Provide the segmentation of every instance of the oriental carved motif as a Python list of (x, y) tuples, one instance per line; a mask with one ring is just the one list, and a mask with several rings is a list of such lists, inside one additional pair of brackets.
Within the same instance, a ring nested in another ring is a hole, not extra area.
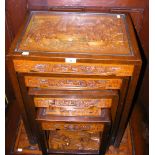
[(27, 87), (37, 87), (42, 88), (59, 89), (64, 89), (62, 88), (69, 89), (120, 89), (122, 82), (122, 80), (120, 79), (92, 79), (80, 78), (76, 79), (72, 78), (64, 78), (66, 79), (58, 78), (46, 77), (42, 77), (26, 76), (25, 79), (25, 83)]
[[(28, 152), (32, 154), (42, 154), (40, 150), (39, 149), (38, 145), (31, 145), (28, 140), (27, 134), (24, 127), (23, 122), (21, 122), (19, 127), (17, 139), (16, 137), (16, 145), (14, 147), (14, 152), (15, 152), (19, 153), (18, 148), (22, 148), (23, 152)], [(129, 126), (128, 126), (124, 135), (121, 143), (119, 148), (113, 147), (115, 146), (110, 146), (106, 153), (106, 155), (124, 155), (132, 155), (132, 146), (130, 130)], [(92, 127), (93, 126), (95, 130), (96, 126), (99, 126), (100, 125), (96, 123), (95, 124), (90, 126)], [(56, 130), (56, 128), (52, 128), (52, 127), (54, 124), (55, 123), (51, 123), (51, 130)], [(84, 127), (89, 125), (85, 124), (87, 123), (83, 124), (84, 128), (88, 129), (90, 128)], [(50, 125), (48, 125), (49, 129), (50, 131)], [(96, 132), (99, 131), (101, 130), (96, 130)], [(66, 129), (67, 130), (68, 130), (67, 126)], [(47, 128), (44, 129), (47, 130)], [(78, 125), (81, 126), (83, 125)], [(47, 122), (46, 124), (48, 124)], [(78, 128), (77, 126), (76, 128)], [(76, 129), (75, 131), (77, 131)], [(82, 127), (81, 128), (82, 130)], [(70, 128), (69, 129), (70, 131)], [(52, 134), (51, 135), (52, 137)], [(90, 129), (91, 130), (91, 128)]]
[(63, 150), (67, 151), (74, 150), (97, 150), (97, 151), (99, 150), (100, 142), (101, 135), (100, 132), (84, 132), (67, 131), (61, 130), (57, 131), (58, 130), (50, 132), (49, 144), (50, 148), (50, 149), (62, 151)]
[(98, 64), (80, 63), (73, 64), (65, 63), (52, 62), (38, 61), (19, 60), (14, 60), (14, 66), (16, 71), (19, 72), (32, 72), (51, 73), (64, 73), (81, 74), (100, 75), (104, 75), (109, 76), (107, 75), (125, 76), (132, 76), (134, 67), (133, 65), (114, 64)]
[(81, 108), (65, 107), (50, 107), (48, 108), (47, 108), (45, 113), (46, 115), (50, 114), (51, 115), (66, 116), (101, 116), (101, 108), (92, 107), (90, 108)]
[(33, 14), (28, 25), (17, 50), (22, 51), (38, 51), (43, 52), (41, 51), (52, 52), (67, 52), (100, 54), (131, 54), (127, 36), (126, 27), (124, 20), (124, 16), (122, 15), (117, 16), (117, 15), (104, 14), (104, 16), (99, 14), (91, 13), (92, 14), (69, 13), (65, 14), (57, 13), (47, 14), (42, 13), (38, 14)]
[(46, 122), (44, 121), (40, 124), (42, 125), (42, 129), (45, 130), (61, 130), (76, 131), (89, 131), (89, 130), (98, 132), (102, 132), (104, 128), (104, 124), (102, 123), (75, 123), (59, 122)]
[(36, 107), (65, 107), (82, 108), (94, 107), (103, 108), (110, 108), (112, 103), (112, 99), (79, 99), (81, 98), (77, 99), (73, 99), (67, 98), (69, 99), (63, 98), (34, 98), (34, 102)]

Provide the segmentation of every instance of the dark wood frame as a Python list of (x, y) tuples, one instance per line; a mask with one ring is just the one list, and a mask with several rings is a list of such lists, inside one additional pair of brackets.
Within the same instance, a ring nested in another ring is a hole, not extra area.
[(49, 153), (47, 153), (47, 148), (48, 144), (47, 143), (45, 134), (42, 130), (40, 125), (36, 120), (36, 112), (35, 107), (32, 101), (32, 100), (28, 94), (26, 86), (25, 87), (24, 76), (20, 74), (18, 76), (19, 84), (20, 82), (21, 93), (23, 97), (23, 101), (25, 106), (25, 111), (26, 109), (28, 120), (29, 118), (29, 123), (32, 129), (33, 140), (34, 138), (35, 140), (35, 142), (39, 144), (39, 147), (45, 155)]

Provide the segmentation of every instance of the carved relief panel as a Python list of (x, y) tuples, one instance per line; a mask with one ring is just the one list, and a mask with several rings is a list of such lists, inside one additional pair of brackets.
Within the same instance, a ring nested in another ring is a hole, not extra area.
[(37, 61), (19, 60), (14, 60), (14, 66), (16, 71), (19, 72), (31, 72), (50, 73), (64, 73), (81, 74), (98, 75), (102, 75), (109, 76), (107, 75), (125, 76), (132, 76), (133, 71), (134, 67), (133, 65), (114, 64), (100, 64), (82, 63), (77, 63), (73, 64), (69, 63), (64, 63), (41, 61)]
[(86, 123), (88, 122), (82, 123), (77, 123), (71, 122), (73, 123), (63, 122), (48, 122), (44, 121), (40, 124), (42, 125), (42, 129), (47, 130), (61, 130), (76, 131), (89, 131), (98, 132), (102, 132), (104, 129), (104, 124), (102, 123)]
[(45, 113), (46, 115), (50, 114), (51, 115), (66, 116), (100, 116), (101, 114), (101, 108), (94, 107), (88, 108), (81, 108), (65, 107), (49, 107), (51, 108), (47, 108)]
[(122, 82), (122, 80), (120, 79), (100, 79), (76, 78), (78, 79), (72, 78), (64, 78), (66, 79), (60, 78), (44, 77), (40, 77), (26, 76), (25, 79), (25, 83), (27, 87), (37, 87), (42, 88), (59, 89), (120, 89)]
[(33, 51), (59, 52), (81, 53), (104, 54), (124, 54), (126, 55), (131, 54), (130, 48), (128, 43), (128, 39), (127, 35), (126, 26), (124, 22), (125, 17), (122, 13), (118, 16), (114, 14), (102, 14), (98, 13), (94, 14), (84, 13), (61, 13), (59, 12), (50, 14), (45, 13), (41, 13), (33, 14), (30, 19), (29, 24), (16, 50), (17, 51), (29, 51), (33, 52)]
[(100, 142), (101, 135), (100, 132), (84, 132), (64, 131), (59, 131), (55, 130), (57, 131), (53, 131), (50, 133), (49, 146), (50, 144), (50, 149), (55, 150), (64, 151), (68, 151), (75, 150), (73, 151), (84, 150), (94, 150), (98, 151), (99, 150)]
[(60, 98), (34, 98), (34, 102), (36, 107), (63, 107), (82, 108), (96, 107), (101, 108), (110, 108), (112, 103), (112, 99), (84, 99), (78, 98), (80, 99)]

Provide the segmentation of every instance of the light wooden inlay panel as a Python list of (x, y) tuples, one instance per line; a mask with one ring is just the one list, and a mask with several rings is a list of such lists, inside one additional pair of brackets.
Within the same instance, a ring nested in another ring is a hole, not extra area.
[(120, 89), (122, 82), (122, 80), (120, 79), (100, 79), (82, 78), (62, 78), (44, 77), (26, 76), (25, 79), (25, 83), (27, 87), (37, 87), (41, 88), (58, 89), (73, 89), (77, 90), (79, 89), (83, 90), (98, 89)]
[(77, 99), (67, 98), (68, 99), (64, 98), (34, 98), (34, 102), (36, 107), (64, 107), (68, 108), (66, 107), (79, 108), (86, 108), (96, 106), (94, 107), (103, 108), (110, 108), (112, 103), (112, 99), (80, 99), (82, 98)]
[(14, 60), (14, 66), (16, 71), (19, 72), (32, 72), (51, 73), (64, 73), (81, 74), (98, 75), (102, 75), (109, 76), (107, 75), (125, 76), (132, 76), (134, 68), (134, 66), (133, 65), (117, 64), (100, 64), (82, 63), (77, 63), (73, 64), (69, 63), (62, 63), (46, 61), (38, 61), (20, 60)]
[(89, 131), (89, 130), (97, 132), (103, 132), (104, 128), (104, 124), (102, 123), (75, 123), (59, 122), (48, 122), (44, 121), (40, 124), (42, 125), (42, 129), (45, 130), (61, 130), (76, 131)]
[(88, 108), (81, 108), (65, 107), (49, 107), (51, 108), (47, 108), (45, 114), (50, 115), (66, 116), (101, 116), (101, 108), (94, 107)]

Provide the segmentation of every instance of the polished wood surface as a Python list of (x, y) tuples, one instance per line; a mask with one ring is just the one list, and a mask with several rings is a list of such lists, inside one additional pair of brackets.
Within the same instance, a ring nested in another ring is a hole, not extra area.
[(58, 90), (64, 89), (68, 90), (66, 89), (79, 90), (77, 89), (84, 90), (89, 90), (102, 89), (100, 90), (109, 89), (120, 89), (122, 82), (122, 80), (120, 79), (102, 79), (84, 78), (62, 78), (56, 77), (58, 78), (48, 77), (26, 76), (25, 79), (25, 83), (27, 87), (36, 87), (40, 88), (55, 89), (60, 89)]
[(102, 123), (83, 123), (77, 122), (79, 123), (60, 122), (52, 122), (44, 121), (41, 123), (43, 130), (63, 130), (78, 131), (91, 131), (102, 132), (104, 128), (104, 124)]
[(59, 107), (70, 108), (68, 107), (75, 108), (87, 108), (91, 107), (104, 108), (111, 108), (112, 103), (112, 99), (73, 99), (67, 98), (69, 99), (57, 98), (34, 98), (34, 102), (36, 107)]
[(49, 148), (53, 150), (64, 151), (83, 150), (81, 151), (86, 150), (84, 151), (94, 150), (98, 151), (99, 149), (100, 144), (100, 140), (101, 136), (99, 132), (87, 131), (79, 132), (81, 131), (65, 131), (63, 130), (57, 131), (58, 130), (51, 132), (49, 137)]
[[(44, 108), (41, 113), (38, 111), (37, 117), (37, 121), (66, 121), (79, 122), (77, 121), (92, 122), (104, 122), (103, 118), (109, 117), (108, 113), (111, 115), (113, 123), (111, 133), (110, 130), (111, 121), (109, 121), (108, 125), (105, 129), (101, 139), (101, 143), (99, 151), (100, 155), (104, 153), (109, 143), (109, 135), (111, 140), (111, 144), (119, 145), (127, 124), (128, 119), (132, 104), (132, 101), (140, 71), (141, 65), (141, 61), (139, 52), (130, 17), (123, 14), (116, 16), (115, 14), (111, 14), (120, 20), (123, 18), (125, 24), (127, 24), (124, 28), (127, 32), (121, 31), (128, 39), (128, 45), (133, 53), (123, 54), (115, 53), (107, 46), (104, 48), (113, 52), (112, 53), (102, 52), (101, 57), (97, 54), (92, 54), (94, 51), (91, 51), (93, 48), (83, 54), (81, 50), (76, 46), (81, 43), (80, 36), (77, 36), (76, 29), (75, 27), (75, 38), (70, 39), (69, 31), (61, 32), (57, 27), (52, 25), (53, 29), (58, 32), (56, 41), (60, 39), (60, 47), (61, 45), (61, 40), (67, 48), (69, 43), (73, 41), (73, 48), (74, 46), (80, 51), (75, 54), (73, 51), (65, 52), (60, 48), (62, 52), (56, 51), (56, 54), (49, 44), (49, 48), (53, 51), (46, 50), (42, 44), (39, 52), (38, 48), (34, 53), (33, 45), (31, 50), (21, 49), (27, 43), (22, 44), (22, 42), (28, 40), (28, 45), (32, 45), (29, 42), (29, 38), (39, 42), (40, 41), (44, 43), (43, 39), (44, 37), (46, 42), (47, 35), (43, 36), (40, 35), (39, 41), (34, 39), (37, 33), (31, 35), (30, 31), (33, 26), (33, 22), (35, 15), (40, 15), (45, 18), (47, 17), (59, 16), (62, 21), (66, 20), (66, 23), (70, 24), (70, 16), (76, 16), (82, 19), (88, 16), (88, 19), (93, 16), (106, 19), (107, 14), (81, 13), (68, 13), (64, 12), (60, 13), (52, 12), (33, 12), (29, 14), (34, 18), (31, 22), (31, 19), (26, 22), (28, 26), (24, 34), (20, 31), (8, 55), (8, 59), (12, 61), (30, 60), (31, 62), (35, 60), (43, 61), (54, 62), (54, 64), (65, 64), (66, 56), (72, 57), (73, 54), (75, 59), (78, 59), (77, 64), (70, 64), (71, 68), (65, 72), (66, 66), (61, 65), (60, 70), (56, 72), (54, 67), (53, 72), (46, 72), (46, 70), (50, 70), (53, 68), (47, 69), (48, 65), (38, 72), (32, 71), (33, 67), (30, 66), (30, 72), (18, 72), (17, 76), (24, 104), (30, 124), (34, 134), (34, 138), (39, 139), (40, 147), (45, 154), (47, 154), (47, 140), (46, 140), (43, 132), (37, 124), (35, 120), (36, 114), (36, 110), (33, 97), (29, 95), (29, 88), (35, 88), (59, 90), (92, 90), (90, 91), (98, 90), (113, 89), (120, 90), (119, 95), (120, 99), (118, 104), (112, 104), (114, 105), (118, 105), (118, 107), (107, 109), (103, 108), (103, 109), (95, 107), (86, 108), (58, 107), (52, 107)], [(89, 36), (87, 41), (89, 46), (89, 41), (99, 48), (102, 50), (104, 44), (96, 45), (96, 39), (101, 39), (103, 44), (103, 39), (100, 38), (100, 33), (94, 33), (95, 37)], [(121, 41), (115, 47), (115, 42), (111, 37), (113, 43), (112, 48), (116, 48), (120, 51), (121, 46), (119, 45)], [(52, 42), (56, 48), (55, 41), (52, 37)], [(75, 70), (79, 71), (79, 75), (75, 75)], [(130, 68), (121, 68), (125, 66), (132, 67)], [(38, 21), (44, 22), (40, 17)], [(40, 34), (40, 28), (44, 26), (39, 27), (38, 34)], [(83, 33), (79, 33), (83, 38)], [(88, 74), (89, 70), (91, 70), (91, 74)], [(70, 28), (74, 30), (73, 25)], [(112, 33), (115, 31), (111, 28)], [(126, 73), (125, 69), (129, 69)], [(84, 119), (80, 117), (84, 115)], [(32, 29), (35, 33), (34, 27)], [(53, 18), (57, 21), (57, 18)], [(49, 21), (48, 24), (52, 24)], [(78, 40), (75, 40), (76, 36)], [(119, 41), (119, 38), (115, 38)], [(96, 48), (94, 50), (99, 51)], [(102, 65), (100, 70), (100, 64)], [(82, 70), (84, 65), (84, 71)], [(106, 65), (107, 69), (104, 69)], [(73, 153), (79, 153), (78, 151)], [(69, 15), (67, 20), (67, 15)], [(74, 45), (74, 40), (76, 44)], [(80, 67), (76, 65), (81, 65)], [(44, 73), (44, 68), (46, 69)], [(81, 45), (79, 45), (80, 49)]]
[(66, 6), (70, 6), (71, 9), (74, 9), (75, 5), (77, 7), (84, 6), (88, 6), (92, 8), (92, 7), (97, 6), (103, 7), (104, 5), (105, 7), (109, 6), (113, 7), (122, 7), (126, 5), (129, 7), (140, 5), (138, 6), (141, 7), (145, 4), (145, 1), (144, 1), (140, 3), (137, 2), (139, 1), (129, 0), (131, 1), (126, 0), (123, 2), (120, 0), (115, 0), (107, 2), (106, 0), (98, 0), (94, 1), (88, 0), (82, 1), (84, 0), (77, 0), (79, 1), (74, 0), (70, 1), (71, 0), (60, 0), (58, 3), (57, 0), (44, 0), (46, 1), (38, 0), (28, 0), (29, 8), (33, 8), (34, 9), (40, 6), (40, 9), (43, 8), (41, 9), (45, 8), (46, 10), (48, 5), (49, 9), (53, 6), (54, 8), (54, 6), (58, 6), (62, 7), (61, 6), (65, 7)]
[[(35, 154), (39, 155), (43, 154), (39, 150), (37, 145), (33, 145), (29, 144), (28, 140), (24, 127), (23, 123), (21, 123), (21, 124), (18, 131), (18, 135), (16, 139), (16, 144), (14, 148), (13, 154), (25, 154), (23, 153), (30, 155)], [(115, 148), (114, 146), (110, 146), (106, 153), (106, 155), (132, 155), (132, 151), (133, 147), (132, 149), (131, 136), (129, 126), (128, 127), (126, 130), (125, 134), (124, 134), (122, 142), (119, 148)], [(21, 153), (20, 150), (20, 149), (22, 149)]]
[(104, 54), (114, 54), (131, 55), (130, 47), (127, 34), (127, 29), (124, 20), (125, 16), (120, 14), (119, 15), (111, 14), (79, 13), (61, 13), (59, 12), (50, 14), (50, 12), (44, 13), (37, 13), (33, 12), (29, 24), (21, 40), (21, 41), (15, 51), (27, 51), (31, 52), (35, 51), (46, 52), (57, 52), (65, 53), (63, 52), (81, 53)]
[[(115, 53), (114, 55), (115, 51), (111, 54), (110, 55), (105, 53), (101, 54), (96, 54), (96, 52), (94, 52), (94, 55), (91, 51), (87, 51), (87, 53), (82, 53), (78, 52), (74, 53), (73, 51), (71, 52), (47, 52), (43, 50), (41, 51), (30, 52), (28, 49), (28, 51), (22, 50), (24, 51), (18, 51), (18, 45), (19, 45), (22, 38), (23, 32), (25, 25), (29, 25), (29, 16), (26, 18), (20, 30), (13, 43), (10, 51), (8, 55), (12, 56), (17, 59), (21, 58), (34, 60), (34, 58), (36, 58), (35, 60), (46, 60), (53, 60), (57, 62), (59, 60), (60, 62), (60, 60), (64, 62), (64, 58), (69, 57), (78, 58), (77, 61), (78, 62), (85, 62), (94, 61), (94, 62), (96, 61), (92, 59), (99, 59), (95, 62), (99, 62), (102, 58), (102, 63), (107, 60), (108, 59), (116, 60), (116, 61), (120, 63), (124, 62), (126, 65), (126, 61), (133, 61), (137, 60), (137, 63), (140, 59), (139, 49), (138, 47), (135, 34), (132, 23), (131, 24), (131, 19), (128, 15), (122, 14), (125, 18), (124, 19), (125, 25), (129, 25), (124, 29), (128, 32), (128, 44), (130, 44), (130, 47), (131, 53), (126, 55), (120, 54)], [(50, 15), (54, 14), (54, 12), (47, 11), (46, 14)], [(20, 53), (25, 51), (25, 52), (29, 52), (28, 57), (23, 53), (24, 54)], [(94, 14), (91, 12), (87, 13), (86, 14), (89, 18), (89, 14)], [(34, 13), (37, 14), (42, 13), (42, 11), (38, 11), (40, 12)], [(88, 58), (85, 60), (81, 60), (81, 58)], [(85, 14), (84, 12), (81, 12), (81, 14)], [(104, 14), (102, 14), (102, 16), (107, 16)], [(78, 14), (76, 13), (74, 14), (78, 16)], [(61, 13), (64, 14), (62, 13), (66, 14), (66, 12)], [(113, 15), (117, 15), (115, 14), (110, 14)], [(120, 48), (117, 49), (121, 50)], [(101, 47), (100, 47), (101, 49), (103, 48)], [(96, 33), (95, 36), (97, 35)], [(40, 58), (41, 55), (41, 59)], [(63, 57), (63, 61), (62, 59)]]
[(77, 91), (66, 91), (68, 90), (63, 91), (59, 91), (48, 89), (42, 89), (30, 88), (28, 94), (32, 96), (34, 96), (34, 103), (36, 107), (40, 107), (49, 108), (46, 112), (47, 113), (51, 113), (55, 112), (56, 115), (62, 115), (75, 116), (75, 114), (80, 116), (88, 115), (92, 116), (101, 115), (101, 109), (106, 108), (111, 108), (111, 113), (113, 121), (115, 118), (117, 108), (118, 104), (118, 91), (116, 90), (92, 91), (84, 91), (82, 92), (81, 90)]
[(48, 107), (50, 108), (46, 108), (45, 114), (49, 115), (47, 114), (62, 116), (100, 116), (101, 114), (101, 108), (94, 107), (86, 108), (80, 108), (64, 107)]
[(135, 155), (139, 155), (137, 154), (144, 155), (149, 155), (149, 118), (145, 116), (147, 116), (147, 114), (146, 107), (140, 103), (139, 103), (135, 105), (132, 113), (130, 119), (130, 123), (131, 131), (133, 138), (132, 137), (135, 153)]
[(80, 63), (74, 64), (66, 63), (50, 62), (44, 61), (37, 61), (19, 60), (14, 60), (14, 66), (16, 71), (19, 72), (29, 72), (48, 73), (56, 73), (60, 74), (66, 73), (79, 74), (98, 75), (102, 75), (109, 76), (107, 75), (125, 76), (132, 76), (133, 70), (134, 70), (134, 66), (133, 65), (113, 64), (98, 64)]
[(30, 95), (34, 95), (36, 97), (45, 97), (50, 98), (48, 97), (64, 98), (62, 97), (67, 98), (69, 95), (73, 100), (73, 98), (77, 98), (77, 99), (81, 98), (98, 99), (98, 98), (102, 99), (111, 98), (113, 96), (114, 96), (118, 95), (118, 91), (116, 90), (93, 90), (95, 91), (87, 90), (84, 91), (80, 90), (74, 90), (76, 91), (68, 90), (65, 91), (61, 90), (44, 89), (34, 88), (29, 88), (28, 93)]
[(15, 153), (19, 153), (19, 154), (23, 152), (25, 153), (23, 154), (42, 154), (40, 150), (39, 149), (38, 145), (37, 144), (35, 145), (31, 145), (29, 142), (25, 129), (23, 122), (21, 121), (19, 126), (17, 135), (16, 140), (13, 151)]
[[(121, 144), (119, 148), (115, 148), (114, 146), (110, 146), (108, 150), (107, 151), (106, 155), (134, 155), (134, 153), (132, 153), (133, 151), (137, 155), (140, 153), (143, 155), (148, 155), (148, 131), (146, 122), (147, 122), (145, 115), (145, 109), (142, 109), (141, 104), (138, 104), (134, 110), (130, 122), (130, 126), (127, 128), (122, 140)], [(6, 116), (7, 120), (6, 127), (6, 155), (10, 155), (10, 152), (12, 152), (11, 154), (15, 155), (19, 154), (19, 155), (23, 154), (32, 155), (38, 154), (36, 155), (43, 154), (39, 150), (37, 145), (32, 145), (29, 143), (27, 135), (23, 123), (19, 123), (20, 125), (18, 129), (17, 127), (19, 119), (19, 114), (17, 114), (15, 106), (11, 106), (9, 111), (7, 111)], [(15, 141), (17, 145), (14, 145)], [(20, 152), (20, 149), (22, 149), (22, 152)], [(14, 147), (12, 151), (12, 149), (13, 145)], [(130, 132), (131, 129), (131, 134)]]
[(68, 116), (70, 117), (66, 116), (64, 116), (62, 117), (61, 115), (57, 116), (59, 115), (46, 114), (46, 108), (39, 108), (37, 112), (36, 120), (39, 122), (58, 122), (56, 123), (63, 122), (70, 122), (75, 123), (73, 122), (79, 123), (77, 122), (90, 123), (107, 123), (109, 126), (111, 123), (111, 113), (110, 109), (102, 109), (101, 114), (101, 115), (95, 117), (85, 116)]
[[(19, 28), (25, 17), (26, 12), (29, 10), (50, 10), (61, 11), (65, 10), (72, 11), (84, 11), (105, 12), (119, 12), (117, 13), (124, 12), (128, 13), (131, 15), (136, 32), (137, 33), (144, 51), (141, 51), (142, 54), (144, 52), (148, 60), (149, 50), (149, 46), (148, 41), (149, 39), (148, 34), (148, 19), (149, 21), (148, 12), (148, 0), (138, 1), (140, 0), (126, 0), (122, 1), (118, 0), (110, 1), (77, 1), (66, 1), (66, 0), (61, 3), (60, 3), (56, 1), (53, 4), (54, 0), (44, 0), (46, 1), (38, 0), (28, 0), (28, 2), (25, 0), (7, 0), (6, 3), (6, 10), (7, 18), (6, 18), (9, 23), (9, 34), (12, 35), (13, 33), (13, 37), (11, 37), (11, 41), (12, 40), (19, 29)], [(146, 85), (145, 89), (144, 87), (141, 89), (146, 90), (148, 86), (148, 80), (145, 80), (145, 85)], [(146, 98), (145, 99), (144, 95), (140, 95), (141, 101), (145, 102), (144, 101)], [(13, 90), (11, 89), (12, 92), (9, 94), (13, 94)], [(58, 3), (58, 6), (56, 6), (56, 2)], [(9, 49), (9, 47), (6, 48)], [(9, 81), (11, 80), (6, 80)]]
[[(17, 128), (20, 123), (21, 119), (20, 120), (21, 116), (20, 117), (21, 113), (19, 109), (16, 105), (17, 105), (16, 101), (15, 100), (11, 102), (8, 106), (5, 112), (6, 112), (5, 115), (5, 153), (6, 155), (10, 155), (10, 153), (15, 142), (16, 136), (18, 133)], [(24, 135), (27, 136), (25, 129)]]
[[(145, 110), (145, 109), (142, 110), (141, 104), (138, 104), (134, 110), (130, 122), (130, 126), (127, 128), (122, 140), (121, 144), (119, 148), (115, 148), (114, 146), (110, 146), (108, 150), (107, 151), (106, 155), (134, 155), (134, 151), (136, 155), (140, 153), (143, 155), (147, 155), (148, 153), (148, 132), (146, 123)], [(11, 106), (6, 116), (7, 120), (6, 127), (6, 155), (11, 155), (9, 154), (18, 155), (24, 154), (30, 155), (34, 154), (32, 155), (38, 154), (36, 155), (43, 154), (39, 150), (37, 145), (32, 145), (29, 143), (27, 135), (23, 123), (19, 123), (19, 128), (17, 128), (18, 123), (19, 119), (19, 114), (17, 114), (15, 106)], [(14, 145), (15, 141), (17, 145)], [(22, 149), (22, 152), (20, 152), (20, 149)], [(9, 120), (10, 123), (8, 123)], [(131, 134), (130, 132), (131, 129)]]
[(29, 10), (41, 10), (60, 11), (68, 11), (87, 12), (99, 12), (125, 13), (129, 13), (132, 18), (133, 23), (137, 34), (140, 40), (142, 46), (144, 50), (142, 53), (144, 52), (145, 56), (148, 59), (149, 48), (148, 43), (149, 37), (148, 25), (149, 18), (148, 15), (149, 15), (148, 11), (149, 5), (148, 0), (138, 1), (140, 0), (123, 0), (125, 1), (117, 0), (110, 1), (102, 0), (93, 1), (89, 0), (85, 1), (81, 0), (77, 1), (71, 0), (73, 1), (67, 0), (62, 0), (58, 2), (55, 0), (44, 0), (46, 1), (38, 0), (28, 0), (28, 6)]
[[(108, 1), (102, 0), (104, 1), (89, 1), (91, 0), (83, 1), (67, 1), (65, 0), (60, 2), (53, 0), (47, 0), (43, 1), (39, 0), (28, 0), (28, 4), (26, 3), (27, 1), (25, 0), (7, 0), (10, 2), (8, 3), (7, 4), (7, 10), (6, 8), (8, 14), (7, 18), (9, 22), (9, 33), (12, 33), (14, 37), (18, 30), (20, 25), (24, 18), (24, 14), (26, 9), (31, 10), (41, 10), (62, 11), (66, 10), (71, 11), (84, 11), (105, 12), (111, 12), (120, 13), (125, 12), (130, 14), (132, 18), (133, 23), (139, 38), (141, 42), (142, 47), (145, 50), (140, 52), (144, 52), (148, 59), (149, 52), (148, 45), (148, 19), (149, 21), (148, 14), (148, 0), (141, 1), (137, 0), (131, 0), (119, 1), (121, 0)], [(147, 97), (144, 95), (140, 95), (140, 99), (141, 103), (145, 101), (145, 104), (147, 108)], [(145, 87), (142, 87), (143, 91), (144, 92), (146, 92), (147, 84), (147, 80), (145, 80)]]
[(9, 32), (11, 35), (11, 40), (12, 42), (15, 36), (18, 32), (21, 25), (23, 23), (24, 19), (25, 18), (27, 13), (28, 13), (27, 6), (27, 0), (7, 0), (6, 3), (6, 17), (8, 22), (9, 28)]

